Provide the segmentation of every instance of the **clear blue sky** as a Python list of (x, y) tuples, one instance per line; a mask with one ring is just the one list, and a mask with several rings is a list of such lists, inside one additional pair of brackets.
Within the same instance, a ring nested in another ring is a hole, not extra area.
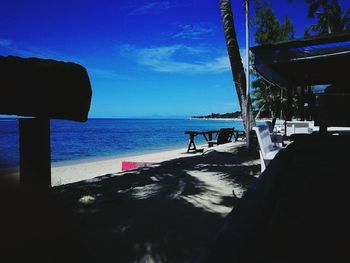
[[(203, 114), (231, 112), (239, 109), (228, 62), (219, 9), (217, 0), (83, 0), (32, 1), (20, 0), (2, 0), (0, 11), (0, 55), (15, 55), (25, 57), (33, 56), (75, 62), (87, 68), (93, 88), (93, 96), (90, 117), (131, 117), (168, 116), (187, 116)], [(278, 17), (282, 19), (287, 15), (291, 18), (297, 30), (296, 36), (302, 36), (305, 25), (311, 24), (313, 20), (307, 19), (307, 10), (303, 0), (294, 0), (294, 4), (289, 4), (287, 0), (276, 0), (271, 3)], [(232, 0), (236, 28), (242, 52), (245, 48), (243, 1)]]

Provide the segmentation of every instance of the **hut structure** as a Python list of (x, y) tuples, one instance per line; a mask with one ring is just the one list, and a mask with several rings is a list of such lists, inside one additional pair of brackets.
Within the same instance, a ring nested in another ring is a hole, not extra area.
[[(350, 77), (348, 64), (350, 57), (350, 33), (337, 34), (293, 40), (270, 45), (258, 46), (251, 48), (254, 55), (254, 62), (253, 66), (258, 73), (266, 80), (271, 83), (280, 87), (287, 98), (286, 120), (289, 121), (292, 117), (292, 98), (293, 94), (297, 93), (299, 98), (299, 112), (294, 115), (299, 115), (300, 120), (315, 120), (315, 125), (320, 126), (321, 131), (326, 131), (326, 126), (348, 126), (349, 122), (349, 95), (350, 91), (349, 87)], [(315, 85), (328, 85), (329, 87), (324, 94), (314, 96), (310, 87)]]
[(21, 184), (36, 187), (46, 191), (51, 188), (51, 157), (50, 134), (50, 119), (57, 119), (70, 120), (84, 122), (88, 119), (88, 114), (90, 107), (92, 92), (90, 81), (86, 69), (80, 65), (74, 63), (58, 61), (50, 59), (30, 58), (24, 58), (12, 56), (0, 56), (1, 87), (0, 106), (0, 114), (20, 116), (19, 121), (20, 177)]
[[(309, 91), (311, 85), (328, 85), (324, 93), (316, 96), (312, 113), (316, 125), (320, 125), (320, 132), (295, 137), (293, 142), (279, 152), (259, 178), (258, 182), (245, 196), (237, 207), (233, 209), (206, 262), (218, 261), (223, 262), (336, 262), (349, 258), (347, 245), (350, 241), (349, 211), (350, 207), (350, 173), (348, 156), (350, 156), (350, 136), (345, 132), (326, 131), (328, 127), (335, 126), (350, 127), (350, 121), (350, 76), (349, 72), (350, 54), (350, 33), (301, 39), (251, 48), (255, 56), (254, 67), (266, 80), (281, 87), (288, 95), (289, 104), (296, 87), (301, 87), (300, 98), (304, 98), (304, 93)], [(292, 117), (289, 111), (288, 120)]]

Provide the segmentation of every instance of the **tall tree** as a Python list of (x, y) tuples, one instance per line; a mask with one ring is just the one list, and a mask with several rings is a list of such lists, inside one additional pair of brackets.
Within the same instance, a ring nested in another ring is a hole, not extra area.
[[(234, 23), (234, 19), (230, 0), (219, 0), (221, 15), (223, 26), (227, 49), (228, 54), (235, 87), (241, 110), (242, 117), (244, 126), (247, 136), (249, 135), (248, 127), (252, 127), (255, 126), (255, 121), (253, 117), (252, 111), (252, 107), (249, 107), (249, 112), (247, 115), (247, 106), (251, 103), (250, 99), (249, 94), (246, 94), (246, 78), (244, 68), (241, 57), (238, 43)], [(250, 120), (250, 125), (248, 126), (248, 120)]]
[(281, 104), (286, 101), (281, 102), (281, 92), (280, 88), (273, 85), (267, 82), (263, 78), (258, 78), (253, 81), (252, 85), (253, 89), (252, 93), (253, 99), (253, 107), (258, 111), (256, 117), (257, 118), (261, 117), (268, 118), (272, 118), (273, 122), (273, 127), (275, 120), (278, 116), (276, 115), (280, 112)]
[[(295, 31), (291, 21), (287, 16), (282, 24), (275, 15), (268, 1), (255, 0), (254, 3), (255, 17), (254, 21), (255, 29), (255, 42), (262, 45), (272, 44), (281, 41), (288, 40), (294, 38)], [(277, 116), (281, 109), (284, 101), (281, 98), (281, 89), (269, 83), (261, 78), (257, 77), (252, 84), (253, 88), (253, 104), (255, 108), (260, 113), (267, 113), (272, 119), (272, 123), (274, 127)], [(258, 113), (257, 117), (259, 117)]]
[(255, 17), (254, 22), (256, 30), (254, 35), (255, 39), (255, 42), (261, 45), (273, 44), (274, 43), (294, 38), (295, 31), (292, 23), (290, 19), (286, 17), (282, 25), (275, 15), (268, 1), (264, 1), (256, 0), (254, 2)]
[(311, 18), (317, 17), (317, 24), (312, 25), (306, 28), (305, 35), (310, 35), (310, 31), (317, 35), (334, 33), (346, 31), (350, 31), (350, 7), (343, 11), (337, 0), (304, 0), (308, 5), (308, 16)]

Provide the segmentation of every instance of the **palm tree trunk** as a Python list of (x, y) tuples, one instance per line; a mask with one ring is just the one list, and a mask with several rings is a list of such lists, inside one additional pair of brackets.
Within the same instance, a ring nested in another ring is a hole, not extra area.
[(272, 128), (274, 128), (276, 123), (277, 118), (281, 108), (281, 105), (282, 104), (278, 103), (272, 112), (272, 116), (271, 114), (272, 120)]
[(260, 116), (261, 112), (264, 108), (266, 104), (263, 104), (260, 108), (257, 114), (256, 113), (255, 120), (257, 120)]
[(246, 127), (249, 119), (250, 121), (250, 127), (255, 126), (255, 121), (253, 117), (252, 111), (252, 107), (249, 107), (249, 113), (250, 118), (248, 119), (247, 110), (247, 105), (251, 103), (250, 97), (246, 93), (246, 78), (244, 69), (240, 53), (236, 34), (234, 24), (232, 9), (230, 0), (219, 0), (221, 14), (228, 55), (229, 57), (231, 68), (236, 91), (240, 106), (245, 131), (248, 136), (249, 132)]

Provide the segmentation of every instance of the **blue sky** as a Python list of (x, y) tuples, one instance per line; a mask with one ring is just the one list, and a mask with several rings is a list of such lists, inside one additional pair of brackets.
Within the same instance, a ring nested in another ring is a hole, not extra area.
[[(218, 0), (94, 0), (77, 1), (70, 0), (48, 1), (3, 0), (0, 9), (0, 55), (13, 55), (25, 57), (35, 56), (79, 63), (87, 68), (93, 89), (93, 97), (89, 117), (139, 117), (162, 116), (186, 116), (237, 111), (239, 107), (231, 75), (222, 28)], [(311, 24), (313, 20), (307, 19), (307, 10), (303, 0), (294, 0), (294, 4), (289, 4), (287, 0), (272, 1), (272, 6), (279, 18), (283, 19), (287, 14), (291, 18), (297, 30), (296, 36), (302, 36), (305, 25)], [(242, 53), (245, 48), (243, 1), (232, 0), (236, 29)]]

